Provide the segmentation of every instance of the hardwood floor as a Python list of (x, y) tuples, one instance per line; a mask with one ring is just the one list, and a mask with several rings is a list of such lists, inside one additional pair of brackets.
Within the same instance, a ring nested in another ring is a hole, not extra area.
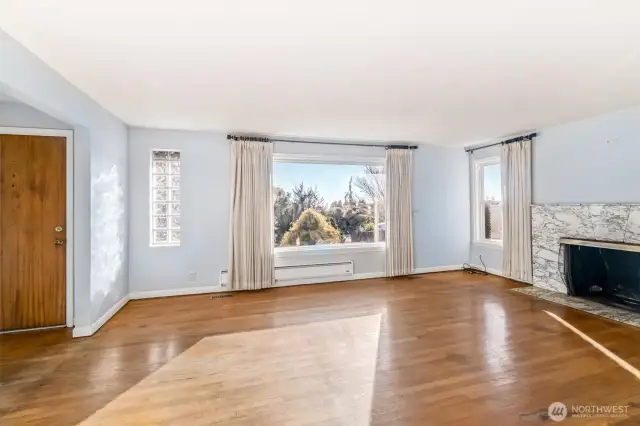
[[(630, 405), (627, 418), (567, 418), (562, 424), (596, 424), (640, 425), (640, 381), (544, 312), (553, 312), (634, 366), (640, 368), (640, 330), (507, 290), (519, 285), (497, 277), (452, 272), (389, 280), (385, 279), (282, 288), (253, 293), (237, 293), (229, 298), (213, 298), (209, 295), (131, 301), (93, 337), (73, 340), (66, 330), (0, 335), (0, 425), (114, 424), (112, 415), (126, 405), (132, 414), (151, 408), (153, 385), (163, 386), (163, 410), (171, 414), (163, 424), (217, 424), (360, 425), (362, 419), (317, 416), (324, 402), (335, 408), (335, 402), (313, 398), (315, 384), (306, 400), (299, 389), (310, 383), (307, 378), (323, 364), (335, 380), (346, 374), (342, 367), (331, 367), (337, 358), (347, 364), (372, 352), (369, 345), (356, 342), (356, 337), (369, 333), (347, 325), (326, 334), (336, 324), (349, 324), (361, 318), (377, 318), (379, 325), (374, 378), (357, 386), (372, 425), (501, 425), (546, 423), (537, 413), (555, 401), (587, 405), (617, 404)], [(236, 416), (213, 423), (212, 405), (196, 403), (199, 386), (180, 387), (169, 373), (174, 370), (183, 380), (187, 370), (204, 388), (208, 386), (193, 366), (204, 349), (219, 351), (231, 344), (239, 350), (236, 366), (232, 352), (227, 354), (231, 364), (209, 377), (228, 385), (229, 399), (223, 389), (216, 393), (233, 412), (234, 403), (265, 398), (264, 389), (293, 394), (308, 409), (292, 410), (275, 424), (265, 416), (259, 424), (237, 415), (245, 408), (236, 408)], [(247, 342), (262, 342), (255, 357), (283, 374), (278, 376), (240, 352)], [(361, 356), (340, 355), (349, 336), (364, 349)], [(368, 373), (358, 373), (341, 388), (332, 388), (348, 397), (358, 378), (368, 379)], [(262, 380), (259, 396), (242, 380)], [(258, 369), (251, 375), (237, 365), (249, 364)], [(275, 341), (286, 342), (287, 351), (275, 351)], [(314, 364), (312, 353), (325, 358)], [(287, 329), (281, 327), (305, 324), (309, 326)], [(194, 403), (186, 410), (185, 400)], [(311, 344), (316, 350), (304, 352)]]

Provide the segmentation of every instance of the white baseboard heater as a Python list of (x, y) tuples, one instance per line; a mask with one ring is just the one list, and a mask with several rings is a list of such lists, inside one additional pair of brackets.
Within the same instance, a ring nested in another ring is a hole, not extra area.
[[(318, 282), (337, 281), (353, 276), (353, 261), (346, 262), (324, 263), (318, 263), (302, 265), (282, 266), (275, 267), (275, 274), (276, 286), (281, 285), (288, 285), (312, 283), (316, 278)], [(221, 272), (220, 277), (220, 282), (221, 286), (228, 286), (228, 274), (226, 270)]]

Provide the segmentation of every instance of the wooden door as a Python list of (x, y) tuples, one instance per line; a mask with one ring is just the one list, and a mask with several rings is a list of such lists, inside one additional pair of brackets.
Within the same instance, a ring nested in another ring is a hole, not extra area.
[(15, 330), (62, 325), (66, 322), (66, 185), (66, 138), (0, 134), (0, 331)]

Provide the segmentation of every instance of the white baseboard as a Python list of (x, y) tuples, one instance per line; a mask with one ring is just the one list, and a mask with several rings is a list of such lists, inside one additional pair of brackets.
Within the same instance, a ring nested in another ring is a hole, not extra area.
[(433, 273), (440, 272), (457, 271), (462, 269), (462, 265), (447, 265), (443, 266), (432, 267), (422, 268), (415, 268), (413, 272), (413, 274), (418, 274)]
[(225, 292), (230, 290), (225, 286), (205, 286), (201, 287), (194, 287), (149, 291), (134, 292), (129, 295), (131, 300), (177, 296), (191, 295), (221, 292)]
[[(501, 270), (492, 268), (486, 268), (486, 272), (493, 275), (499, 276), (505, 278), (509, 278), (503, 275)], [(480, 270), (485, 270), (485, 268), (483, 265), (471, 264), (472, 267), (477, 268)]]
[(109, 310), (90, 326), (74, 327), (72, 333), (72, 337), (76, 338), (79, 337), (87, 337), (92, 335), (96, 332), (110, 319), (121, 309), (126, 305), (130, 299), (130, 295), (126, 295), (114, 305)]
[(383, 272), (374, 272), (372, 273), (368, 273), (354, 274), (352, 279), (355, 280), (372, 279), (377, 278), (381, 278), (385, 277), (385, 273)]
[[(227, 286), (211, 286), (195, 287), (149, 291), (133, 292), (124, 297), (95, 322), (91, 326), (75, 327), (72, 333), (73, 337), (86, 337), (94, 334), (130, 300), (202, 294), (210, 293), (225, 292), (230, 291)], [(334, 282), (360, 280), (378, 278), (385, 278), (385, 272), (374, 272), (370, 273), (355, 274), (351, 276), (343, 277), (331, 277), (313, 278), (301, 280), (280, 281), (276, 283), (274, 287), (282, 287), (298, 285), (315, 284)], [(414, 269), (413, 274), (421, 274), (461, 270), (462, 265), (449, 265), (445, 266), (422, 268), (418, 268)]]
[(76, 326), (73, 329), (72, 333), (72, 337), (74, 338), (85, 337), (91, 336), (93, 334), (91, 330), (92, 330), (92, 326), (84, 326), (80, 327)]
[[(533, 285), (533, 282), (526, 281), (522, 280), (517, 280), (513, 278), (511, 278), (503, 274), (501, 270), (492, 268), (486, 268), (486, 272), (492, 275), (500, 276), (501, 277), (515, 281), (520, 282), (531, 285)], [(469, 265), (484, 271), (484, 266), (480, 265), (472, 264), (473, 265)]]

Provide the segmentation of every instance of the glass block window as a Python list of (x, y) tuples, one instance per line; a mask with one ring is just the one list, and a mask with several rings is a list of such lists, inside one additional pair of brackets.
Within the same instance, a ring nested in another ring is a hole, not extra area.
[(180, 152), (173, 150), (153, 150), (151, 156), (151, 246), (160, 246), (179, 245), (181, 237), (180, 224)]

